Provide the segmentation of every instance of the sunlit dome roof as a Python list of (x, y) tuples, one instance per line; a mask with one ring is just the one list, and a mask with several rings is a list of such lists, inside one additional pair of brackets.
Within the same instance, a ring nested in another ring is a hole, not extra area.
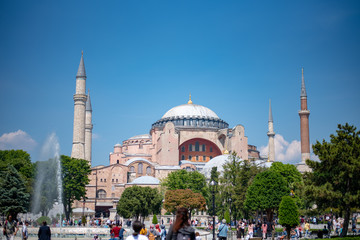
[(219, 118), (215, 112), (208, 108), (200, 105), (195, 104), (191, 104), (187, 103), (189, 104), (184, 104), (173, 108), (168, 111), (163, 115), (162, 119), (168, 118), (181, 117), (193, 117), (206, 118), (210, 118), (219, 119)]
[(144, 134), (140, 135), (137, 135), (130, 138), (129, 137), (129, 141), (131, 139), (145, 139), (150, 138), (150, 135), (148, 134)]
[(141, 176), (143, 177), (139, 177), (135, 179), (130, 183), (128, 184), (141, 185), (156, 185), (160, 184), (160, 183), (159, 179), (155, 178), (151, 176)]
[(229, 154), (223, 154), (225, 155), (220, 155), (211, 159), (209, 162), (207, 162), (202, 170), (202, 172), (205, 176), (206, 178), (210, 178), (212, 168), (215, 167), (217, 167), (217, 172), (223, 173), (223, 165), (225, 165), (229, 160)]

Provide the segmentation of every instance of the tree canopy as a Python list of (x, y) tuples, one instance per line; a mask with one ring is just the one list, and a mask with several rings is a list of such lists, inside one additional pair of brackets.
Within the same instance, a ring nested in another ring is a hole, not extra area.
[(155, 214), (160, 212), (162, 201), (162, 197), (158, 190), (159, 189), (147, 187), (134, 186), (125, 189), (120, 198), (117, 207), (117, 213), (121, 216), (125, 218), (136, 217), (137, 220), (140, 217), (144, 218), (151, 214)]
[(206, 210), (206, 201), (202, 194), (193, 192), (191, 189), (177, 189), (175, 190), (170, 190), (166, 191), (165, 196), (164, 208), (169, 212), (171, 212), (175, 213), (175, 212), (178, 208), (183, 207), (188, 208), (191, 215), (192, 210)]
[(263, 170), (263, 169), (254, 164), (252, 160), (242, 160), (234, 153), (229, 156), (229, 161), (222, 167), (224, 168), (223, 175), (219, 179), (221, 187), (220, 192), (220, 204), (219, 209), (223, 209), (219, 216), (224, 216), (225, 211), (231, 207), (231, 213), (230, 215), (236, 218), (245, 217), (246, 213), (244, 210), (244, 205), (246, 193), (249, 186), (253, 180), (255, 176)]
[(314, 153), (318, 156), (320, 161), (315, 161), (307, 160), (306, 162), (313, 171), (307, 174), (306, 183), (306, 192), (315, 202), (320, 209), (324, 209), (329, 207), (338, 208), (345, 213), (344, 222), (344, 227), (341, 236), (346, 236), (348, 229), (348, 225), (351, 213), (351, 208), (360, 208), (360, 176), (359, 172), (360, 166), (360, 131), (357, 131), (355, 127), (347, 123), (344, 125), (338, 125), (338, 130), (336, 130), (336, 135), (330, 134), (330, 143), (324, 140), (321, 142), (317, 141), (313, 148)]
[(6, 215), (11, 214), (16, 219), (17, 214), (27, 212), (28, 210), (30, 199), (30, 194), (26, 190), (25, 184), (23, 179), (18, 172), (12, 165), (7, 165), (7, 171), (2, 171), (0, 175), (0, 212)]
[(197, 171), (193, 171), (189, 172), (184, 169), (176, 171), (170, 173), (161, 183), (162, 186), (166, 187), (167, 190), (186, 189), (191, 189), (193, 192), (202, 194), (205, 199), (206, 197), (207, 199), (209, 190), (208, 189), (205, 176)]
[(287, 232), (287, 238), (290, 239), (290, 232), (291, 228), (296, 227), (299, 223), (299, 211), (297, 206), (295, 202), (292, 197), (288, 196), (284, 196), (281, 201), (279, 207), (279, 224), (280, 224), (286, 228)]
[(72, 210), (71, 206), (75, 200), (79, 200), (86, 198), (86, 190), (85, 186), (89, 183), (89, 175), (91, 171), (90, 166), (88, 161), (81, 159), (77, 159), (62, 155), (61, 158), (62, 169), (63, 191), (63, 202), (66, 218), (69, 219), (69, 216)]
[(275, 210), (278, 209), (280, 203), (283, 196), (289, 195), (290, 191), (287, 183), (284, 179), (279, 173), (269, 170), (265, 170), (264, 172), (258, 173), (249, 187), (246, 196), (245, 205), (247, 209), (255, 211), (258, 210), (266, 210), (267, 214), (268, 221), (271, 221)]
[(32, 182), (34, 175), (35, 166), (31, 161), (30, 155), (26, 152), (22, 150), (0, 150), (0, 172), (3, 171), (7, 171), (7, 169), (8, 165), (12, 165), (17, 171), (24, 181), (28, 193), (32, 192)]

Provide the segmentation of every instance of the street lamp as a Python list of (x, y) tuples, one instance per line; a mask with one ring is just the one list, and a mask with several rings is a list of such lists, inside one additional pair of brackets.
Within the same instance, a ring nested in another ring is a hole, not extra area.
[(215, 240), (215, 188), (217, 184), (217, 182), (213, 180), (210, 183), (211, 187), (212, 185), (212, 189), (213, 205), (213, 240)]

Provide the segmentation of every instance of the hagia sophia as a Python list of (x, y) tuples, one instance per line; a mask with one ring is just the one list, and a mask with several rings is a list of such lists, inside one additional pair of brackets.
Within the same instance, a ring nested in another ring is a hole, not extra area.
[[(148, 133), (135, 136), (114, 145), (109, 157), (109, 166), (95, 166), (91, 167), (90, 182), (87, 186), (87, 197), (86, 202), (76, 202), (73, 207), (78, 208), (85, 207), (112, 219), (114, 219), (117, 203), (124, 189), (133, 185), (158, 187), (161, 179), (165, 178), (170, 172), (183, 169), (202, 172), (208, 179), (212, 166), (220, 167), (228, 158), (229, 154), (236, 152), (239, 157), (244, 160), (251, 159), (258, 164), (268, 167), (275, 161), (274, 130), (271, 103), (269, 105), (269, 130), (267, 134), (269, 138), (269, 150), (268, 156), (262, 157), (256, 147), (248, 144), (248, 138), (245, 133), (245, 127), (240, 124), (229, 128), (229, 124), (210, 109), (204, 106), (193, 103), (190, 95), (187, 103), (171, 108), (158, 120), (152, 124)], [(73, 140), (71, 158), (86, 159), (91, 164), (92, 132), (92, 111), (90, 95), (86, 93), (86, 75), (83, 55), (82, 54), (76, 78), (76, 91), (74, 95), (74, 117)], [(308, 117), (310, 112), (307, 108), (307, 99), (303, 74), (302, 75), (300, 122), (302, 160), (297, 165), (299, 171), (308, 171), (305, 161), (310, 155)]]

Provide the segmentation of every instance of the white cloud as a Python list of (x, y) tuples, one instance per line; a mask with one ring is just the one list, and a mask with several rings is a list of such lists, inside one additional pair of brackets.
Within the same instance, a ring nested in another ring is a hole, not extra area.
[[(300, 141), (296, 140), (293, 140), (290, 144), (289, 142), (285, 140), (283, 136), (279, 134), (276, 134), (274, 139), (275, 149), (275, 159), (276, 161), (280, 161), (284, 163), (292, 163), (290, 164), (299, 163), (301, 160), (301, 145)], [(259, 148), (261, 155), (267, 156), (268, 152), (268, 145), (266, 146), (262, 146)]]
[(17, 149), (15, 150), (21, 149), (26, 151), (33, 150), (37, 143), (36, 141), (32, 139), (30, 135), (25, 132), (21, 130), (16, 130), (18, 131), (8, 133), (4, 133), (0, 138), (0, 150), (6, 150)]

